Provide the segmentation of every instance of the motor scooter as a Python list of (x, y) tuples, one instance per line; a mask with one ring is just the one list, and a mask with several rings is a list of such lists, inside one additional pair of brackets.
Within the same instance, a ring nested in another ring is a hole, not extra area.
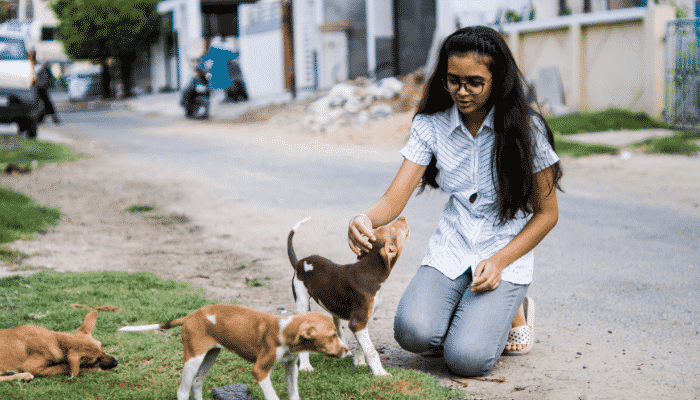
[(197, 74), (183, 92), (181, 104), (185, 109), (185, 113), (186, 117), (196, 119), (206, 119), (209, 117), (209, 113), (211, 90), (210, 80), (208, 78), (206, 69), (200, 67)]

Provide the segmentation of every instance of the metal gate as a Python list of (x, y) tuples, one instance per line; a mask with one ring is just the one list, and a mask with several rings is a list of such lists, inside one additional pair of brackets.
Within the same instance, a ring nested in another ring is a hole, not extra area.
[(700, 129), (700, 18), (687, 18), (669, 22), (666, 34), (666, 51), (665, 108), (664, 113), (667, 124), (673, 127), (680, 128)]

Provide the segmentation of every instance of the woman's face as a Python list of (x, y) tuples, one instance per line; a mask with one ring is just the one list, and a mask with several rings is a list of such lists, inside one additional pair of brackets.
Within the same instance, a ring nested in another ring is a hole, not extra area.
[[(447, 64), (447, 73), (445, 79), (445, 85), (458, 108), (461, 114), (467, 117), (476, 112), (485, 112), (485, 108), (490, 96), (493, 82), (492, 75), (487, 66), (491, 57), (473, 52), (467, 53), (460, 53), (449, 56)], [(460, 83), (458, 87), (456, 83)], [(456, 87), (457, 91), (453, 91)]]

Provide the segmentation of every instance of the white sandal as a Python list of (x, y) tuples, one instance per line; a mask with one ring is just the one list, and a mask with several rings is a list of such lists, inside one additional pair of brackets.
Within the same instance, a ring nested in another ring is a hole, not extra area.
[(523, 344), (527, 346), (520, 350), (504, 350), (503, 355), (516, 356), (528, 354), (531, 350), (534, 344), (534, 331), (535, 309), (534, 301), (530, 297), (525, 297), (523, 301), (523, 309), (526, 321), (526, 325), (511, 328), (508, 335), (507, 345), (512, 345)]

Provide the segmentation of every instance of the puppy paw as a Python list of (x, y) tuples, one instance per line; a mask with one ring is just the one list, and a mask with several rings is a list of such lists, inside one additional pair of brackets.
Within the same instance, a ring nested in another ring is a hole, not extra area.
[(381, 369), (377, 371), (373, 371), (373, 374), (377, 377), (385, 377), (389, 378), (392, 377), (392, 374), (388, 372), (382, 368), (383, 369)]
[(366, 362), (364, 354), (362, 352), (358, 352), (354, 354), (353, 360), (353, 364), (356, 366), (365, 366), (366, 364)]
[(22, 380), (28, 382), (34, 379), (34, 377), (31, 373), (26, 372), (18, 374), (18, 377)]
[(314, 371), (314, 369), (311, 364), (301, 363), (299, 367), (299, 371), (303, 371), (312, 372)]

